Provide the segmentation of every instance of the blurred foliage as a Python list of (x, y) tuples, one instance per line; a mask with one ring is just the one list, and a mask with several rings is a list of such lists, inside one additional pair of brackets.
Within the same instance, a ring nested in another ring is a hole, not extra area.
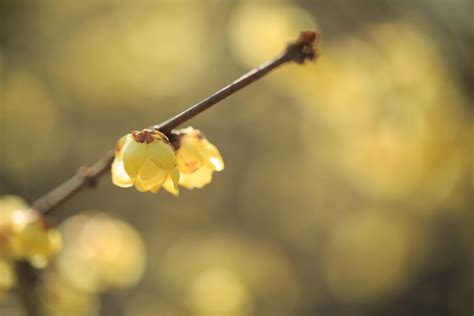
[[(71, 175), (78, 166), (94, 162), (124, 134), (160, 122), (223, 86), (250, 68), (278, 54), (302, 29), (317, 29), (323, 34), (318, 62), (303, 66), (287, 65), (190, 122), (205, 133), (219, 149), (226, 163), (226, 170), (213, 176), (213, 182), (201, 190), (184, 191), (176, 198), (163, 193), (143, 194), (114, 187), (106, 176), (96, 189), (81, 193), (59, 208), (57, 222), (64, 235), (64, 249), (42, 277), (42, 303), (50, 315), (399, 315), (466, 315), (472, 312), (474, 273), (472, 193), (474, 189), (472, 103), (472, 2), (468, 0), (366, 1), (145, 1), (32, 2), (0, 1), (0, 194), (16, 194), (32, 201)], [(0, 315), (19, 315), (20, 308), (14, 291), (5, 291), (15, 283), (9, 262), (0, 259)], [(84, 212), (67, 219), (68, 214), (94, 208), (102, 212)]]

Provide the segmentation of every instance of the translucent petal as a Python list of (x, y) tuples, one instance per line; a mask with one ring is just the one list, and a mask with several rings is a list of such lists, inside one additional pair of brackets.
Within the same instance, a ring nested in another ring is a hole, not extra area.
[[(153, 193), (158, 193), (160, 190), (162, 186), (162, 185), (158, 185), (156, 186), (151, 188), (149, 191)], [(164, 187), (164, 183), (166, 183), (166, 180), (163, 184)]]
[(112, 165), (111, 169), (112, 173), (112, 182), (116, 185), (120, 187), (131, 187), (133, 184), (133, 182), (124, 169), (123, 160), (116, 157), (113, 162)]
[(170, 145), (160, 140), (156, 140), (148, 144), (148, 148), (147, 157), (157, 164), (160, 167), (164, 169), (171, 170), (176, 164), (176, 157), (174, 152)]
[(139, 177), (143, 180), (149, 180), (163, 169), (158, 166), (155, 162), (149, 159), (145, 159), (145, 160), (139, 172)]
[(158, 170), (151, 178), (147, 179), (143, 179), (140, 173), (135, 182), (135, 187), (140, 191), (144, 192), (148, 191), (157, 192), (161, 186), (162, 186), (166, 179), (170, 171), (162, 169), (158, 169)]
[(170, 193), (176, 196), (180, 195), (179, 194), (179, 191), (178, 186), (180, 174), (178, 168), (174, 168), (167, 178), (163, 185), (163, 188)]
[(211, 156), (209, 160), (210, 162), (213, 166), (215, 171), (222, 171), (224, 168), (224, 163), (222, 159), (223, 158)]
[(135, 178), (142, 167), (146, 157), (147, 153), (147, 144), (139, 143), (135, 141), (131, 141), (126, 147), (123, 154), (124, 169), (131, 179)]
[(150, 191), (152, 187), (148, 185), (145, 185), (142, 181), (137, 178), (134, 184), (134, 185), (136, 189), (137, 190), (141, 192), (146, 192)]
[(203, 166), (195, 172), (191, 174), (182, 174), (180, 175), (179, 184), (187, 189), (200, 188), (210, 183), (212, 179), (212, 176), (213, 170), (208, 168), (205, 166)]
[(175, 189), (178, 189), (178, 187), (180, 175), (179, 169), (176, 167), (175, 167), (170, 174), (170, 176), (173, 182)]
[(217, 148), (206, 139), (203, 140), (203, 145), (201, 150), (201, 154), (205, 157), (206, 161), (206, 165), (216, 171), (222, 171), (224, 168), (224, 163), (221, 155)]
[(200, 153), (193, 138), (187, 137), (187, 135), (182, 138), (182, 141), (176, 155), (177, 157), (177, 165), (179, 169), (182, 173), (192, 173), (198, 169), (203, 165), (203, 158)]
[(133, 141), (131, 134), (127, 134), (120, 138), (115, 147), (115, 155), (116, 157), (119, 155), (123, 155), (124, 150), (128, 144), (132, 141)]

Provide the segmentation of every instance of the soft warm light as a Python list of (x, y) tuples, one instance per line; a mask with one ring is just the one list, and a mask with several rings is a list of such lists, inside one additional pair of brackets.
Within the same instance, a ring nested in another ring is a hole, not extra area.
[(291, 3), (273, 3), (269, 5), (265, 3), (251, 2), (244, 2), (235, 9), (229, 21), (229, 40), (238, 61), (249, 67), (254, 67), (281, 52), (285, 45), (291, 41), (303, 30), (315, 30), (315, 23), (310, 15), (303, 8)]
[[(200, 80), (210, 60), (212, 48), (204, 11), (201, 4), (192, 4), (187, 0), (184, 4), (171, 4), (143, 2), (130, 5), (123, 3), (90, 3), (83, 5), (60, 3), (64, 12), (41, 16), (42, 20), (57, 19), (65, 19), (89, 7), (93, 10), (97, 10), (104, 4), (107, 8), (107, 14), (92, 15), (81, 21), (80, 25), (75, 25), (67, 35), (53, 45), (47, 61), (56, 84), (63, 86), (75, 96), (81, 98), (81, 105), (94, 110), (97, 106), (113, 108), (127, 106), (134, 109), (141, 104), (136, 100), (144, 97), (153, 99), (171, 97), (178, 95), (189, 88), (192, 84)], [(205, 49), (199, 49), (199, 55), (195, 50), (200, 47)]]
[(31, 264), (37, 268), (44, 268), (55, 254), (59, 251), (62, 245), (62, 241), (60, 233), (54, 228), (49, 225), (35, 210), (29, 208), (23, 200), (14, 196), (0, 197), (0, 256), (15, 260), (28, 260)]
[(415, 268), (420, 255), (419, 248), (423, 241), (422, 227), (416, 227), (395, 212), (388, 212), (384, 210), (374, 209), (355, 213), (339, 223), (336, 227), (331, 229), (332, 233), (324, 257), (324, 276), (328, 286), (334, 296), (341, 300), (349, 302), (365, 302), (376, 301), (396, 294), (403, 289)]
[(139, 235), (130, 225), (116, 218), (99, 213), (90, 213), (71, 217), (62, 224), (60, 228), (64, 235), (66, 245), (58, 258), (58, 268), (62, 276), (79, 289), (90, 292), (99, 292), (115, 288), (123, 288), (132, 286), (140, 280), (144, 272), (145, 260), (145, 251), (142, 239)]
[(195, 278), (191, 289), (190, 298), (193, 305), (197, 310), (206, 315), (218, 313), (229, 313), (234, 316), (245, 304), (248, 294), (247, 289), (237, 275), (233, 272), (224, 268), (211, 268)]

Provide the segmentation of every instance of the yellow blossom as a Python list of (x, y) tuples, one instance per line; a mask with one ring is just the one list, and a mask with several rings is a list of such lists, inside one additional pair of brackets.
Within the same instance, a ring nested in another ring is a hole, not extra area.
[(136, 189), (142, 192), (149, 192), (157, 193), (166, 180), (171, 183), (166, 186), (177, 190), (179, 175), (176, 163), (176, 157), (167, 137), (159, 131), (149, 129), (145, 129), (141, 131), (136, 131), (130, 134), (123, 136), (118, 142), (115, 149), (115, 158), (112, 165), (112, 180), (115, 185), (122, 187), (128, 187), (135, 186)]
[(20, 198), (13, 195), (6, 195), (0, 197), (0, 257), (8, 256), (11, 252), (9, 242), (9, 237), (13, 230), (13, 226), (12, 215), (13, 211), (17, 208), (26, 208), (27, 204)]
[(224, 162), (218, 150), (214, 145), (210, 143), (201, 131), (190, 127), (173, 132), (177, 137), (179, 145), (176, 153), (177, 163), (180, 173), (179, 184), (187, 189), (200, 188), (211, 182), (213, 171), (222, 171), (224, 168)]
[(39, 213), (32, 209), (28, 208), (27, 204), (18, 197), (10, 196), (0, 197), (0, 254), (5, 257), (16, 260), (27, 260), (36, 267), (41, 268), (47, 264), (50, 258), (58, 252), (61, 247), (61, 236), (57, 230), (49, 226)]

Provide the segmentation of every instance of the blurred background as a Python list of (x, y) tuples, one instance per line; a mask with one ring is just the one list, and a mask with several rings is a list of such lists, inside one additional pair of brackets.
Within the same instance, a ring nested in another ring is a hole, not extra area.
[[(161, 122), (217, 90), (256, 65), (278, 54), (303, 28), (321, 31), (320, 58), (314, 64), (286, 65), (188, 123), (202, 130), (221, 151), (227, 168), (202, 190), (182, 190), (179, 199), (166, 193), (146, 194), (113, 186), (108, 175), (102, 179), (96, 189), (84, 191), (59, 208), (53, 220), (64, 234), (64, 249), (42, 275), (41, 301), (46, 315), (112, 315), (123, 316), (250, 315), (472, 315), (474, 282), (473, 217), (472, 87), (474, 80), (472, 57), (472, 0), (379, 1), (316, 0), (304, 1), (24, 1), (0, 0), (0, 194), (16, 194), (31, 202), (72, 175), (79, 166), (93, 163), (125, 133)], [(23, 315), (14, 290), (0, 292), (0, 315)], [(8, 278), (8, 264), (0, 262), (5, 283)]]

